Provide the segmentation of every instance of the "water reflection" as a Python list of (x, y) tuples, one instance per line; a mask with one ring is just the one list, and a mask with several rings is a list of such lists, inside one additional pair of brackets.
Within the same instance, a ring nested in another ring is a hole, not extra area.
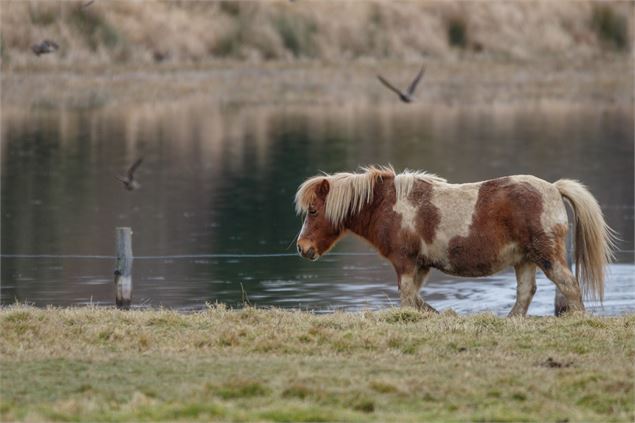
[[(504, 107), (470, 108), (387, 105), (296, 106), (230, 105), (197, 101), (77, 110), (2, 108), (2, 253), (7, 254), (113, 254), (115, 226), (130, 226), (134, 229), (134, 254), (143, 256), (216, 253), (284, 253), (301, 225), (293, 212), (292, 199), (299, 182), (321, 170), (328, 172), (354, 168), (371, 163), (391, 163), (397, 168), (426, 169), (455, 182), (475, 181), (509, 174), (530, 173), (551, 181), (563, 177), (581, 179), (599, 199), (609, 222), (622, 236), (621, 249), (633, 251), (633, 110), (546, 106), (525, 109)], [(240, 302), (242, 284), (253, 303), (311, 308), (336, 308), (381, 307), (398, 302), (393, 272), (388, 264), (372, 256), (332, 256), (313, 264), (295, 257), (262, 258), (137, 260), (134, 266), (135, 300), (177, 307), (199, 307), (206, 301)], [(111, 260), (72, 259), (2, 259), (2, 305), (18, 300), (61, 305), (90, 302), (112, 304), (111, 277), (113, 265)], [(447, 276), (435, 275), (426, 291), (433, 304), (466, 296), (465, 303), (486, 303), (484, 295), (506, 310), (515, 286), (511, 273), (470, 284), (474, 281), (455, 281)], [(633, 292), (632, 251), (618, 255), (626, 267), (618, 267), (619, 277), (610, 276), (608, 290)], [(114, 178), (139, 156), (146, 157), (137, 174), (143, 189), (126, 193)], [(334, 251), (370, 251), (362, 242), (349, 238)], [(603, 310), (621, 312), (623, 308), (606, 306)], [(544, 307), (539, 312), (549, 313), (552, 306)]]

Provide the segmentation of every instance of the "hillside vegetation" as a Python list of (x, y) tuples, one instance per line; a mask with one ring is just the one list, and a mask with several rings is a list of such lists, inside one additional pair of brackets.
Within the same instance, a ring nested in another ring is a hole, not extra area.
[(189, 315), (166, 310), (122, 311), (105, 308), (38, 309), (19, 306), (0, 309), (0, 419), (7, 420), (140, 421), (144, 420), (297, 421), (598, 421), (634, 421), (633, 373), (635, 316), (608, 318), (577, 315), (560, 318), (500, 318), (488, 314), (460, 317), (450, 312), (439, 315), (422, 314), (411, 309), (393, 309), (377, 312), (318, 315), (296, 311), (247, 309), (230, 310), (218, 305)]
[[(454, 59), (474, 55), (482, 55), (498, 59), (533, 60), (579, 58), (595, 58), (608, 54), (629, 54), (634, 10), (630, 2), (402, 2), (278, 1), (274, 2), (132, 1), (114, 1), (98, 0), (86, 7), (81, 7), (85, 1), (12, 0), (1, 2), (1, 43), (3, 66), (8, 67), (38, 64), (89, 64), (166, 62), (195, 63), (224, 59), (257, 61), (314, 59), (329, 62), (356, 60), (394, 60), (416, 62), (424, 58)], [(31, 44), (50, 38), (60, 44), (60, 52), (37, 57), (30, 50)]]

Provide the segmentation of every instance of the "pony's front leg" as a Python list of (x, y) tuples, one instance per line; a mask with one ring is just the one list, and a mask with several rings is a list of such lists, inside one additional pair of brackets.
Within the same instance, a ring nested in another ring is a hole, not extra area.
[(528, 308), (536, 291), (536, 281), (535, 277), (536, 271), (536, 265), (532, 263), (522, 263), (515, 266), (515, 270), (517, 281), (517, 291), (516, 302), (507, 317), (518, 316), (526, 316)]
[(438, 313), (437, 310), (425, 302), (419, 293), (421, 287), (430, 270), (428, 269), (420, 269), (410, 273), (404, 273), (399, 276), (400, 280), (399, 288), (400, 292), (400, 303), (401, 307), (413, 307), (423, 311), (433, 312)]

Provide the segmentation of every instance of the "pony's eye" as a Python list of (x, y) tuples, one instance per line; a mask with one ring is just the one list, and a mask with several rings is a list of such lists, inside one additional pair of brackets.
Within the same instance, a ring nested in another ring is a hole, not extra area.
[(309, 215), (313, 216), (317, 215), (317, 210), (313, 208), (309, 208), (308, 212), (309, 214)]

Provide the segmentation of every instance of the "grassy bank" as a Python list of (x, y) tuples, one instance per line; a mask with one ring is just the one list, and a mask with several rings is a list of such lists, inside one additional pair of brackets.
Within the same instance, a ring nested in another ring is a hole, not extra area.
[[(466, 55), (533, 60), (601, 57), (608, 54), (629, 55), (633, 16), (630, 2), (588, 1), (564, 2), (487, 2), (483, 3), (432, 1), (408, 2), (374, 1), (363, 2), (273, 1), (264, 2), (212, 1), (96, 1), (88, 7), (81, 7), (86, 0), (3, 0), (1, 4), (1, 48), (3, 67), (69, 64), (73, 65), (127, 63), (145, 64), (154, 62), (195, 63), (225, 59), (256, 61), (280, 60), (287, 61), (314, 59), (333, 62), (349, 62), (353, 60), (392, 60), (418, 62), (425, 58), (459, 58)], [(55, 40), (61, 47), (58, 53), (36, 58), (30, 50), (31, 45), (46, 38)]]
[(0, 310), (0, 339), (2, 390), (0, 409), (2, 420), (145, 420), (384, 421), (476, 420), (599, 421), (633, 421), (633, 373), (635, 316), (612, 318), (588, 317), (504, 319), (488, 315), (461, 317), (451, 314), (432, 316), (406, 310), (316, 316), (302, 312), (250, 309), (236, 310), (214, 307), (198, 313), (186, 315), (164, 310), (123, 312), (100, 308), (62, 309), (36, 309), (19, 306)]

